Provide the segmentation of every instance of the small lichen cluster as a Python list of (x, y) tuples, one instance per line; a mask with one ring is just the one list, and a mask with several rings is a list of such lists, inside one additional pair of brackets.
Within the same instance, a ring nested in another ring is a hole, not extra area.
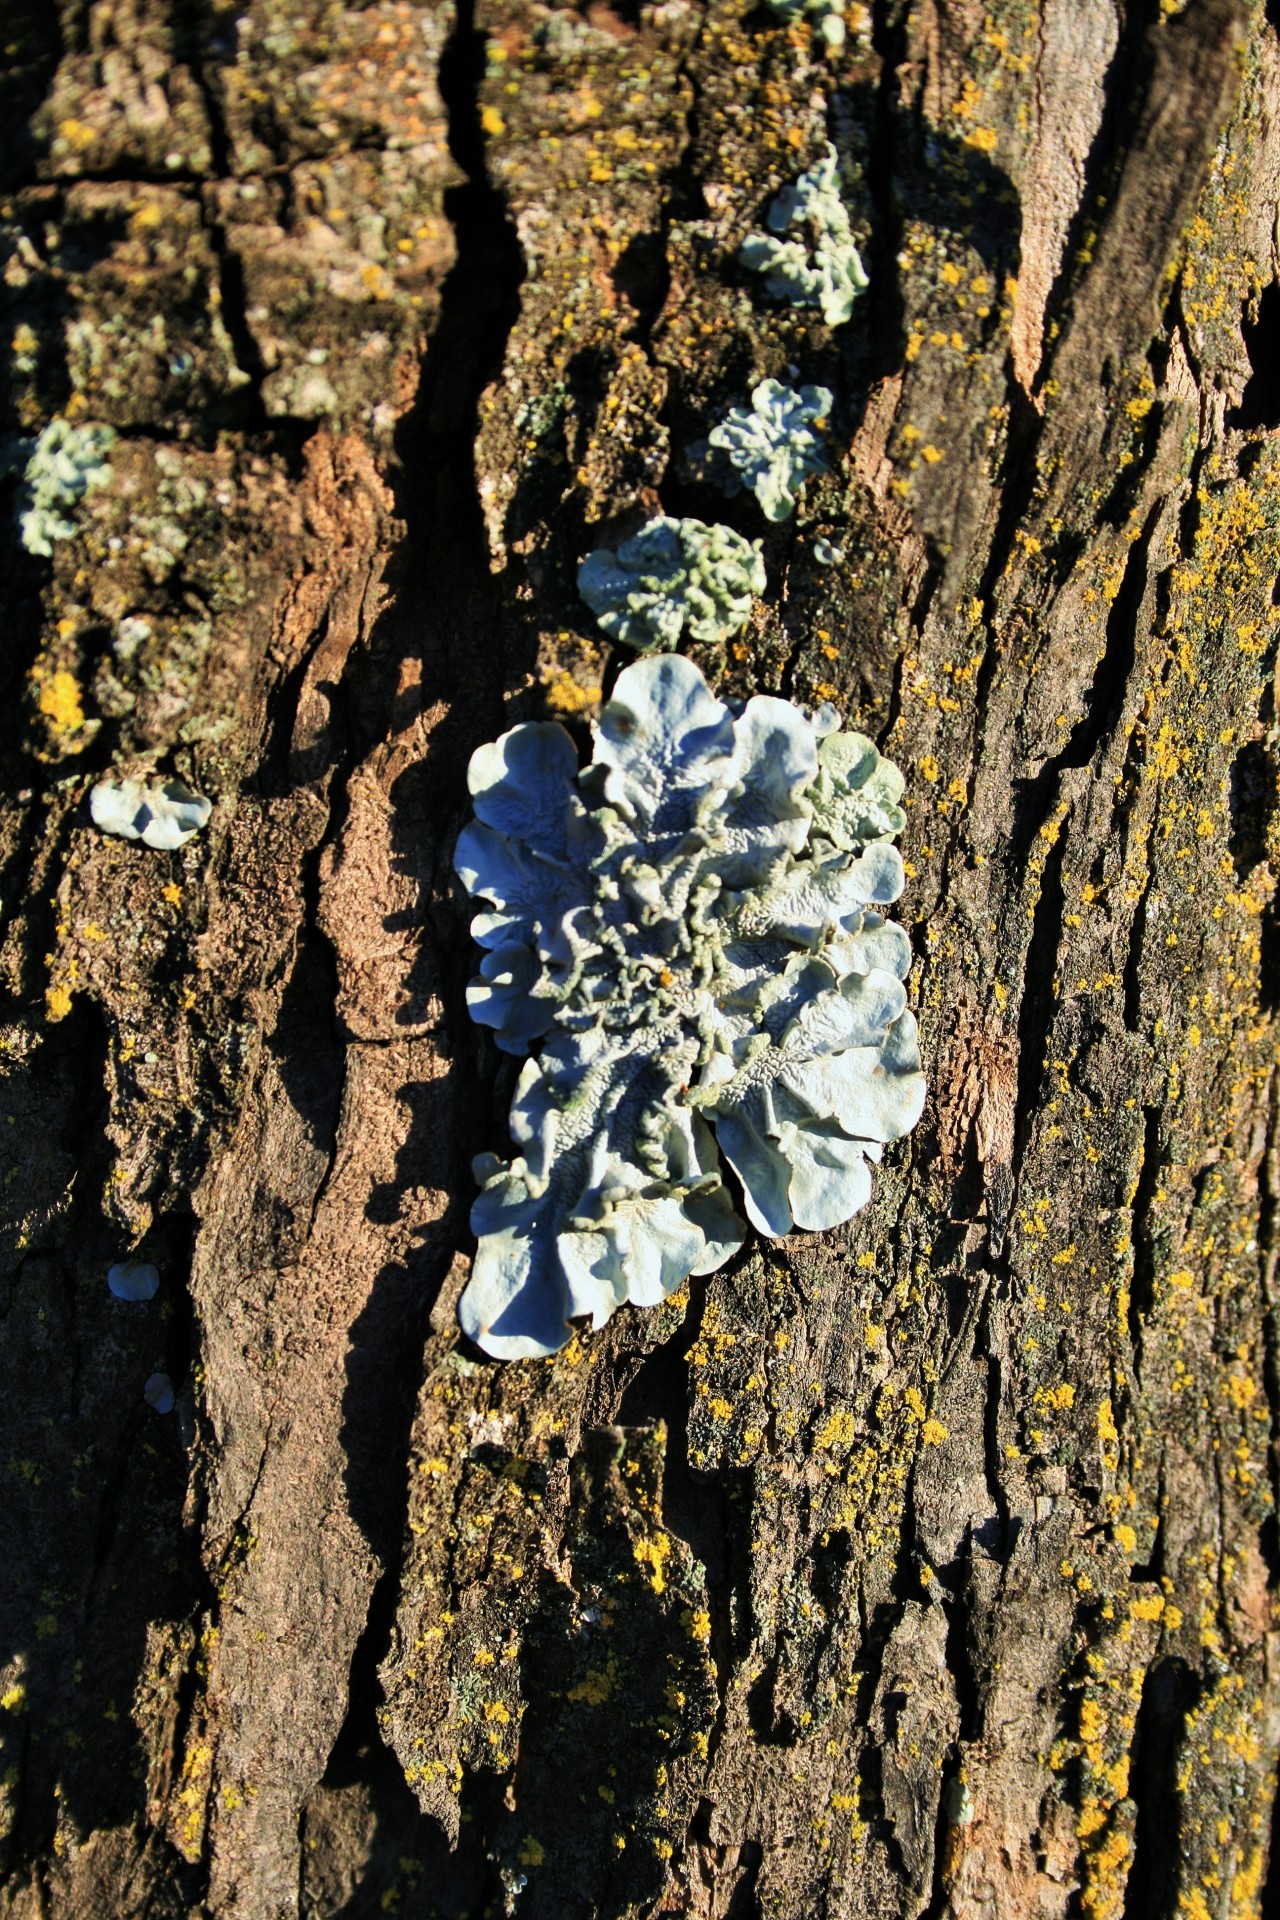
[(76, 527), (71, 516), (89, 489), (109, 483), (111, 473), (109, 454), (117, 435), (106, 425), (76, 425), (57, 417), (32, 441), (22, 442), (16, 463), (21, 469), (19, 520), (21, 542), (30, 554), (51, 557), (53, 543), (72, 537)]
[(135, 779), (118, 780), (109, 778), (96, 783), (89, 795), (90, 816), (100, 831), (138, 841), (156, 850), (174, 850), (184, 845), (208, 823), (213, 803), (176, 780), (146, 782)]
[[(722, 643), (741, 630), (749, 619), (752, 593), (764, 593), (765, 572), (758, 548), (727, 527), (662, 516), (615, 549), (596, 549), (580, 564), (578, 589), (609, 636), (642, 652), (674, 649), (684, 639)], [(841, 193), (837, 152), (829, 142), (823, 158), (775, 197), (767, 217), (770, 233), (750, 235), (739, 250), (740, 261), (765, 276), (768, 292), (795, 305), (818, 307), (833, 328), (849, 320), (857, 297), (868, 285)], [(687, 448), (694, 472), (733, 494), (750, 489), (769, 520), (779, 523), (795, 511), (798, 490), (808, 476), (827, 471), (828, 460), (816, 426), (833, 404), (829, 389), (809, 386), (796, 390), (770, 378), (754, 388), (751, 408), (733, 407), (704, 441)], [(823, 0), (773, 0), (787, 17), (807, 11), (819, 15), (833, 46), (844, 38), (843, 6)]]
[(472, 1016), (493, 1028), (499, 1048), (520, 1055), (543, 1043), (518, 1078), (510, 1122), (516, 1158), (482, 1157), (472, 1223), (479, 1247), (459, 1311), (464, 1330), (495, 1358), (541, 1357), (562, 1347), (579, 1315), (600, 1327), (623, 1301), (656, 1305), (688, 1276), (720, 1267), (744, 1238), (721, 1159), (737, 1174), (747, 1217), (764, 1234), (835, 1227), (867, 1201), (872, 1160), (916, 1123), (924, 1098), (914, 1020), (905, 1003), (909, 939), (883, 912), (902, 892), (900, 774), (863, 736), (842, 732), (831, 708), (811, 718), (788, 701), (757, 695), (735, 716), (687, 659), (660, 657), (627, 668), (595, 730), (595, 759), (580, 775), (571, 737), (555, 723), (521, 725), (475, 753), (468, 773), (477, 818), (460, 836), (455, 865), (468, 891), (491, 905), (472, 924), (484, 961), (468, 995)]
[(798, 489), (808, 477), (826, 472), (829, 464), (818, 427), (828, 416), (834, 399), (829, 389), (809, 385), (797, 390), (771, 379), (759, 383), (752, 392), (750, 408), (733, 408), (710, 433), (705, 443), (690, 449), (691, 457), (703, 463), (707, 475), (731, 497), (742, 490), (751, 490), (769, 521), (782, 522), (796, 510)]
[(654, 519), (615, 549), (597, 549), (580, 564), (578, 588), (606, 634), (640, 652), (672, 650), (684, 641), (723, 643), (743, 628), (751, 615), (752, 596), (765, 590), (765, 569), (758, 545), (725, 526), (663, 516)]
[(127, 1303), (148, 1303), (154, 1298), (159, 1288), (160, 1278), (158, 1269), (151, 1263), (131, 1259), (109, 1266), (107, 1274), (108, 1288), (114, 1297)]
[(811, 18), (827, 44), (834, 49), (843, 46), (846, 36), (846, 26), (844, 18), (845, 0), (768, 0), (771, 10), (789, 23), (807, 17)]
[(850, 319), (857, 298), (869, 284), (854, 240), (849, 215), (841, 194), (838, 159), (835, 148), (828, 143), (823, 159), (776, 195), (766, 218), (770, 232), (751, 234), (740, 248), (739, 259), (746, 268), (766, 275), (766, 287), (772, 296), (798, 306), (819, 308), (827, 324), (836, 328)]

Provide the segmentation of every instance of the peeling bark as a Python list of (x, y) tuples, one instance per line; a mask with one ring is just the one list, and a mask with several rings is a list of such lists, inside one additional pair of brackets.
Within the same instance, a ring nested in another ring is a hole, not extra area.
[[(0, 873), (4, 1194), (0, 1445), (0, 1912), (58, 1916), (697, 1916), (702, 1920), (1242, 1917), (1267, 1912), (1280, 1705), (1277, 1665), (1277, 634), (1280, 42), (1261, 5), (851, 3), (840, 52), (738, 0), (554, 9), (533, 0), (179, 7), (174, 0), (15, 1), (0, 102), (4, 434), (29, 441), (54, 417), (115, 427), (110, 473), (45, 560), (23, 550), (8, 492)], [(449, 863), (473, 747), (523, 717), (585, 727), (619, 666), (575, 594), (577, 560), (661, 507), (763, 534), (770, 587), (741, 643), (699, 660), (723, 692), (833, 700), (908, 771), (907, 896), (930, 1106), (848, 1228), (774, 1242), (538, 1366), (489, 1364), (459, 1340), (473, 1152), (502, 1147), (512, 1071), (465, 1018), (470, 946)], [(833, 464), (781, 527), (705, 491), (682, 457), (716, 412), (791, 364), (835, 391)], [(832, 137), (872, 286), (845, 330), (768, 301), (735, 262), (742, 238)], [(172, 855), (104, 837), (88, 824), (87, 789), (110, 768), (176, 774), (216, 802), (207, 831)], [(104, 1277), (127, 1254), (161, 1270), (155, 1302), (117, 1302)], [(178, 1389), (165, 1416), (142, 1399), (160, 1369)]]

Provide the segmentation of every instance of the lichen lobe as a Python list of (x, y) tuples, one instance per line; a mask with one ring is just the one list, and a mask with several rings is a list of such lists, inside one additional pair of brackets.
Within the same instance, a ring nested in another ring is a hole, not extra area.
[(479, 1248), (459, 1313), (465, 1331), (496, 1358), (540, 1357), (564, 1345), (578, 1316), (600, 1327), (623, 1301), (654, 1306), (691, 1274), (713, 1271), (741, 1244), (745, 1230), (724, 1177), (722, 1155), (739, 1179), (747, 1219), (766, 1235), (838, 1226), (867, 1201), (871, 1162), (915, 1124), (925, 1098), (913, 1017), (906, 1005), (909, 940), (884, 911), (902, 892), (900, 773), (862, 736), (842, 732), (830, 708), (811, 717), (787, 701), (757, 695), (735, 716), (684, 657), (649, 658), (624, 671), (595, 732), (595, 760), (579, 775), (572, 740), (558, 725), (521, 725), (474, 755), (469, 776), (477, 819), (460, 835), (455, 864), (467, 890), (492, 905), (472, 923), (483, 961), (468, 995), (471, 1012), (511, 1054), (542, 1048), (521, 1070), (510, 1118), (516, 1157), (476, 1162), (482, 1189), (471, 1216)]

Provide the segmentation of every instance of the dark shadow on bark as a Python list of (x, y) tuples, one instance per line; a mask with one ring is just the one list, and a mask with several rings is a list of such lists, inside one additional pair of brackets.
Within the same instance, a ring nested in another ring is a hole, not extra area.
[[(18, 1155), (31, 1171), (44, 1160), (64, 1167), (69, 1187), (34, 1230), (8, 1293), (0, 1352), (1, 1459), (7, 1462), (0, 1520), (0, 1555), (7, 1570), (0, 1607), (0, 1667), (20, 1676), (0, 1718), (0, 1764), (15, 1812), (0, 1862), (10, 1872), (46, 1853), (55, 1841), (142, 1821), (146, 1803), (143, 1748), (130, 1711), (138, 1689), (146, 1686), (150, 1628), (188, 1617), (198, 1580), (194, 1554), (182, 1527), (190, 1434), (190, 1318), (184, 1294), (192, 1234), (189, 1215), (162, 1209), (136, 1255), (158, 1266), (161, 1288), (151, 1303), (120, 1302), (107, 1289), (107, 1267), (126, 1252), (100, 1201), (112, 1165), (102, 1081), (107, 1042), (103, 1018), (91, 1001), (80, 999), (41, 1052), (38, 1103), (27, 1111), (11, 1078), (9, 1118), (28, 1130)], [(143, 1399), (144, 1382), (159, 1370), (170, 1374), (179, 1393), (175, 1410), (159, 1415)], [(174, 1856), (169, 1867), (190, 1896), (192, 1876)]]
[(1021, 1163), (1028, 1146), (1044, 1080), (1046, 1049), (1055, 1008), (1054, 981), (1065, 900), (1062, 875), (1064, 839), (1060, 834), (1051, 848), (1042, 870), (1040, 895), (1035, 905), (1025, 967), (1025, 989), (1019, 1015), (1014, 1157), (1015, 1168)]
[(1280, 804), (1280, 773), (1274, 755), (1263, 740), (1245, 743), (1233, 762), (1228, 783), (1228, 799), (1231, 821), (1231, 831), (1228, 844), (1238, 882), (1243, 883), (1255, 867), (1264, 860)]
[(688, 1617), (689, 1595), (678, 1590), (673, 1563), (648, 1561), (640, 1551), (663, 1503), (653, 1430), (612, 1427), (588, 1431), (572, 1467), (572, 1508), (569, 1531), (570, 1583), (546, 1583), (521, 1649), (522, 1692), (529, 1702), (521, 1729), (512, 1812), (496, 1844), (508, 1885), (526, 1879), (520, 1910), (535, 1920), (616, 1920), (658, 1898), (666, 1880), (667, 1832), (692, 1816), (656, 1816), (654, 1803), (678, 1792), (677, 1769), (690, 1750), (688, 1728), (712, 1723), (716, 1702)]
[[(422, 1812), (400, 1766), (383, 1741), (376, 1720), (377, 1664), (389, 1635), (395, 1607), (394, 1585), (384, 1580), (376, 1593), (367, 1628), (353, 1658), (350, 1682), (352, 1708), (332, 1752), (323, 1780), (304, 1807), (300, 1827), (302, 1874), (300, 1909), (303, 1920), (378, 1920), (391, 1910), (402, 1920), (475, 1920), (494, 1911), (501, 1890), (491, 1863), (474, 1847), (451, 1848), (438, 1822)], [(469, 1778), (463, 1788), (460, 1812), (464, 1825), (479, 1829), (496, 1813), (482, 1782)]]
[(695, 1301), (675, 1337), (648, 1355), (623, 1394), (615, 1416), (620, 1427), (663, 1422), (667, 1438), (664, 1471), (664, 1520), (678, 1534), (705, 1568), (710, 1588), (722, 1589), (728, 1577), (729, 1519), (722, 1476), (694, 1472), (688, 1461), (688, 1354), (699, 1333), (706, 1283), (695, 1278), (689, 1282)]
[(1063, 772), (1088, 767), (1101, 747), (1123, 723), (1125, 699), (1132, 685), (1142, 601), (1147, 589), (1151, 548), (1164, 507), (1160, 501), (1149, 510), (1139, 537), (1130, 545), (1119, 590), (1107, 618), (1104, 650), (1084, 698), (1085, 710), (1072, 727), (1062, 751), (1045, 760), (1035, 777), (1019, 782), (1019, 799), (1013, 845), (1022, 872), (1060, 791)]
[(350, 1511), (373, 1548), (383, 1559), (394, 1558), (403, 1531), (407, 1501), (406, 1458), (429, 1309), (458, 1233), (449, 1216), (435, 1226), (419, 1230), (419, 1243), (406, 1263), (387, 1263), (376, 1276), (367, 1304), (352, 1324), (347, 1356), (341, 1439), (346, 1458), (345, 1481)]
[[(1091, 225), (1101, 221), (1126, 159), (1135, 126), (1149, 98), (1157, 62), (1156, 32), (1161, 24), (1158, 0), (1137, 0), (1123, 9), (1118, 41), (1103, 83), (1103, 113), (1084, 165), (1084, 178), (1079, 204), (1063, 242), (1060, 269), (1047, 297), (1044, 321), (1045, 339), (1053, 339), (1065, 316), (1073, 293), (1087, 272), (1091, 249), (1083, 245)], [(1050, 354), (1044, 356), (1035, 382), (1039, 390), (1049, 376)]]
[(1280, 426), (1280, 282), (1272, 280), (1260, 295), (1255, 319), (1251, 322), (1246, 318), (1241, 329), (1252, 372), (1238, 406), (1227, 414), (1227, 425), (1243, 431), (1273, 430)]
[[(448, 713), (431, 734), (428, 755), (401, 775), (392, 788), (393, 854), (398, 869), (415, 878), (434, 939), (425, 942), (401, 1018), (413, 1020), (434, 989), (445, 999), (447, 1024), (460, 1040), (466, 1032), (464, 952), (469, 957), (460, 895), (449, 864), (454, 836), (465, 815), (466, 767), (471, 751), (503, 730), (503, 692), (533, 666), (536, 638), (518, 629), (500, 586), (490, 575), (487, 538), (473, 467), (480, 393), (501, 364), (508, 334), (518, 314), (524, 260), (501, 195), (487, 177), (477, 101), (486, 38), (474, 25), (474, 6), (465, 4), (441, 64), (441, 90), (450, 113), (450, 150), (468, 174), (467, 184), (447, 192), (444, 205), (458, 236), (456, 261), (446, 280), (419, 401), (399, 429), (397, 501), (409, 529), (403, 590), (397, 612), (397, 665), (416, 656), (421, 662), (421, 681), (395, 695), (388, 720), (391, 733), (408, 726), (417, 711), (447, 701)], [(436, 980), (432, 948), (450, 955), (449, 980)]]
[[(523, 261), (501, 197), (487, 179), (477, 100), (486, 43), (465, 0), (439, 70), (453, 154), (469, 178), (444, 197), (458, 240), (417, 402), (397, 431), (396, 503), (407, 529), (394, 604), (375, 626), (358, 684), (344, 685), (352, 760), (407, 730), (424, 710), (449, 704), (422, 756), (390, 786), (392, 862), (419, 890), (411, 920), (425, 932), (397, 1019), (418, 1028), (430, 1003), (443, 1003), (445, 1030), (437, 1042), (452, 1064), (444, 1077), (400, 1088), (402, 1127), (393, 1180), (373, 1190), (366, 1216), (384, 1227), (403, 1219), (406, 1193), (424, 1188), (469, 1196), (472, 1152), (493, 1141), (489, 1120), (492, 1052), (465, 1016), (465, 985), (471, 963), (464, 916), (449, 864), (470, 752), (501, 730), (503, 689), (533, 657), (511, 641), (499, 590), (492, 584), (473, 463), (480, 393), (499, 365), (517, 308)], [(348, 1713), (323, 1783), (308, 1805), (305, 1828), (318, 1838), (310, 1913), (374, 1915), (393, 1894), (404, 1914), (476, 1915), (490, 1910), (493, 1870), (474, 1850), (450, 1854), (436, 1823), (422, 1814), (377, 1726), (378, 1663), (387, 1649), (398, 1592), (398, 1547), (405, 1528), (409, 1437), (428, 1312), (465, 1225), (462, 1208), (451, 1208), (440, 1221), (409, 1230), (412, 1252), (384, 1266), (351, 1330), (341, 1436), (349, 1511), (385, 1565), (351, 1669)], [(353, 1855), (348, 1841), (319, 1836), (353, 1820), (363, 1825), (358, 1885), (337, 1895), (325, 1877)], [(464, 1807), (462, 1817), (490, 1826), (496, 1810)], [(405, 915), (387, 916), (388, 931), (405, 932)], [(341, 829), (341, 807), (328, 837), (335, 844)]]
[(6, 0), (3, 23), (4, 57), (0, 65), (0, 195), (11, 195), (26, 181), (43, 145), (31, 128), (32, 117), (45, 98), (63, 50), (64, 11), (41, 0)]
[(1133, 1859), (1126, 1887), (1123, 1920), (1163, 1920), (1176, 1908), (1179, 1879), (1179, 1837), (1181, 1797), (1176, 1784), (1188, 1715), (1200, 1694), (1200, 1681), (1183, 1659), (1166, 1658), (1149, 1670), (1144, 1683), (1136, 1723), (1130, 1792), (1138, 1808)]
[(1132, 1346), (1140, 1364), (1144, 1324), (1153, 1304), (1157, 1272), (1164, 1253), (1167, 1234), (1152, 1224), (1158, 1218), (1153, 1204), (1162, 1174), (1169, 1161), (1168, 1148), (1163, 1138), (1162, 1109), (1153, 1105), (1143, 1106), (1143, 1142), (1133, 1206), (1135, 1224), (1134, 1261), (1128, 1312), (1128, 1329)]

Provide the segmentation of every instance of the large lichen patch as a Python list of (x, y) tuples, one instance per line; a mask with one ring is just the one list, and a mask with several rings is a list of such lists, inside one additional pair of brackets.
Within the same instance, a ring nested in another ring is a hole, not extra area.
[(720, 1156), (737, 1175), (748, 1220), (763, 1234), (836, 1227), (870, 1197), (870, 1162), (916, 1123), (924, 1097), (913, 1015), (906, 1009), (907, 935), (883, 912), (902, 891), (900, 773), (861, 735), (843, 733), (830, 708), (812, 718), (787, 701), (757, 695), (736, 715), (712, 695), (697, 668), (680, 657), (642, 661), (623, 673), (596, 730), (594, 762), (579, 775), (572, 740), (558, 725), (522, 725), (476, 753), (469, 771), (477, 818), (460, 837), (455, 864), (468, 891), (493, 903), (472, 925), (485, 957), (468, 994), (472, 1013), (511, 1054), (542, 1048), (520, 1074), (510, 1120), (516, 1158), (483, 1157), (472, 1223), (480, 1243), (460, 1313), (465, 1330), (497, 1358), (542, 1356), (564, 1346), (579, 1315), (600, 1326), (623, 1301), (656, 1306), (690, 1274), (720, 1267), (744, 1238)]

